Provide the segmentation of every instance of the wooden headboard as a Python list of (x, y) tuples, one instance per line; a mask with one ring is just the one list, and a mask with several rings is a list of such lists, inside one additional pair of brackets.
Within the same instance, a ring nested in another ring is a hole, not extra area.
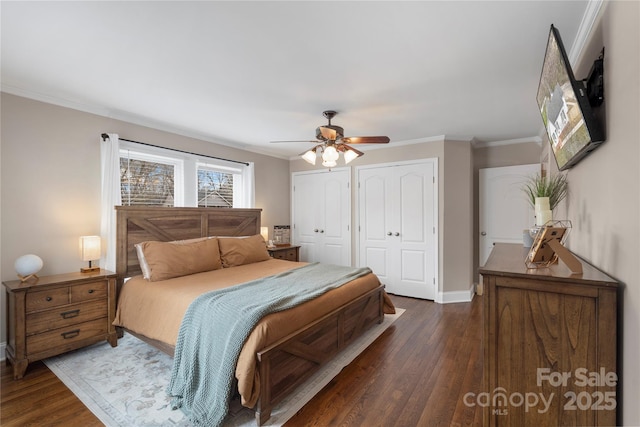
[(212, 208), (139, 206), (116, 206), (117, 224), (116, 270), (119, 280), (141, 273), (134, 245), (146, 241), (170, 241), (212, 236), (246, 236), (260, 234), (261, 216), (261, 209)]

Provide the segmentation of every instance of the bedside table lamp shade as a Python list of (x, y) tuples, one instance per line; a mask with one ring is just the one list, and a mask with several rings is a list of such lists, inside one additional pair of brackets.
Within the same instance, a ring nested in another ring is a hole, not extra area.
[(260, 233), (263, 238), (266, 241), (264, 242), (268, 242), (268, 227), (261, 227), (260, 229)]
[(89, 266), (81, 268), (81, 272), (91, 272), (100, 270), (100, 266), (92, 266), (92, 261), (100, 259), (101, 255), (101, 242), (99, 236), (81, 236), (80, 239), (80, 249), (82, 260), (89, 262)]

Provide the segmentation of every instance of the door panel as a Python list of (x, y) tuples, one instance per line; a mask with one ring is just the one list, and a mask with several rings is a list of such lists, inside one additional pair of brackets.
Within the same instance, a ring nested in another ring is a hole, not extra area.
[(499, 242), (523, 244), (523, 230), (531, 227), (535, 222), (533, 209), (528, 203), (522, 189), (523, 183), (530, 177), (540, 172), (540, 164), (531, 164), (515, 166), (480, 169), (479, 174), (479, 226), (480, 230), (479, 261), (480, 266), (484, 265), (495, 243)]

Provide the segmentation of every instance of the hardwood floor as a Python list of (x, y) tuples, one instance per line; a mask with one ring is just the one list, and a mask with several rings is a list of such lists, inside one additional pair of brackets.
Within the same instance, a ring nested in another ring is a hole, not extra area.
[[(472, 303), (442, 304), (391, 295), (395, 305), (408, 310), (362, 354), (347, 367), (284, 426), (407, 426), (481, 426), (481, 408), (465, 406), (463, 397), (467, 392), (480, 393), (482, 384), (481, 319), (481, 297), (476, 296)], [(100, 422), (57, 378), (42, 362), (30, 365), (24, 378), (18, 381), (12, 380), (12, 370), (3, 363), (1, 379), (0, 426), (101, 426)]]

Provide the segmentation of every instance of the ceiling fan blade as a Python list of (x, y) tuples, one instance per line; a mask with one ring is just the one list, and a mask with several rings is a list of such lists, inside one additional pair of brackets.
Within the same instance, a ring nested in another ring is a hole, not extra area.
[(317, 128), (320, 132), (321, 136), (327, 140), (335, 141), (337, 137), (337, 131), (329, 127), (321, 126)]
[(318, 143), (318, 141), (316, 140), (290, 140), (292, 141), (286, 140), (282, 140), (284, 141), (268, 141), (271, 143), (298, 143), (305, 142)]
[(342, 138), (343, 143), (356, 144), (361, 144), (384, 143), (389, 143), (390, 141), (389, 137), (385, 136), (365, 136), (361, 137), (346, 137)]

